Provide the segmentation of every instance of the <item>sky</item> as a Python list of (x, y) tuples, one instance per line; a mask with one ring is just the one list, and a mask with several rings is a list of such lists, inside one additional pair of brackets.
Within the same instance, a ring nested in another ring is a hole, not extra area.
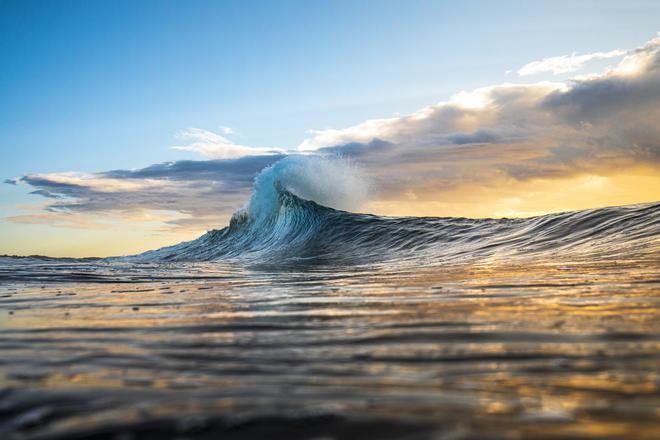
[(660, 200), (660, 38), (660, 2), (654, 1), (443, 2), (439, 1), (224, 2), (220, 1), (0, 1), (0, 182), (0, 254), (70, 256), (124, 255), (194, 238), (208, 229), (222, 227), (248, 199), (255, 174), (287, 154), (338, 154), (355, 162), (375, 188), (361, 211), (387, 215), (430, 215), (484, 217), (511, 217)]

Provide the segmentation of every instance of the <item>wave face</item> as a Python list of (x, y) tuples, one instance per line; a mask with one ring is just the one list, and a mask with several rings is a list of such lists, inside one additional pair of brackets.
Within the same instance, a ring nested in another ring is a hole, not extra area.
[(131, 257), (141, 261), (195, 261), (234, 260), (251, 262), (292, 264), (305, 263), (359, 264), (390, 261), (431, 264), (452, 261), (522, 257), (550, 257), (560, 253), (563, 258), (586, 256), (627, 257), (658, 253), (660, 246), (660, 203), (605, 208), (553, 214), (523, 219), (481, 219), (414, 217), (386, 217), (348, 212), (366, 199), (368, 187), (351, 166), (340, 160), (315, 157), (294, 156), (283, 159), (259, 174), (249, 203), (233, 215), (229, 227), (210, 231), (198, 239)]

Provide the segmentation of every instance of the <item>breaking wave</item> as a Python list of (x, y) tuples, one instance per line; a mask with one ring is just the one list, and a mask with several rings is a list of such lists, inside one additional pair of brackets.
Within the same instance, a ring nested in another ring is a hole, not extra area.
[(611, 257), (656, 254), (660, 251), (660, 203), (604, 208), (554, 214), (522, 219), (482, 219), (415, 217), (387, 217), (349, 212), (359, 209), (369, 193), (369, 185), (353, 165), (343, 160), (309, 156), (289, 156), (265, 169), (256, 177), (253, 193), (246, 207), (236, 212), (228, 226), (220, 230), (212, 230), (195, 240), (129, 257), (142, 261), (199, 261), (234, 260), (258, 263), (279, 263), (288, 264), (309, 263), (356, 264), (391, 261), (431, 264), (474, 259), (551, 256), (560, 252), (563, 258), (601, 255)]

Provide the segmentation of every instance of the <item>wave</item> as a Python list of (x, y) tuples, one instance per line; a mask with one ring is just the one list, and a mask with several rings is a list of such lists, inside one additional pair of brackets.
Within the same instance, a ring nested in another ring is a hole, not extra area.
[(554, 214), (522, 219), (484, 219), (417, 217), (387, 217), (349, 212), (365, 200), (368, 193), (368, 185), (351, 164), (342, 160), (305, 156), (292, 156), (283, 159), (260, 173), (255, 180), (253, 193), (246, 207), (235, 213), (228, 226), (220, 230), (212, 230), (195, 240), (129, 257), (141, 261), (197, 261), (232, 260), (262, 263), (296, 264), (302, 263), (360, 264), (387, 261), (425, 263), (521, 257), (561, 257), (598, 256), (616, 258), (660, 253), (660, 203), (604, 208)]

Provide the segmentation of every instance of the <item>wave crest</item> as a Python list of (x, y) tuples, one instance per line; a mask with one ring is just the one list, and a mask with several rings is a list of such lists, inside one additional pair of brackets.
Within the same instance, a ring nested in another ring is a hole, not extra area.
[(282, 207), (280, 195), (284, 192), (288, 192), (304, 200), (312, 200), (321, 205), (338, 210), (355, 211), (359, 209), (367, 199), (369, 191), (369, 186), (367, 180), (363, 178), (357, 167), (345, 159), (319, 156), (288, 156), (261, 171), (255, 179), (254, 189), (246, 208), (236, 215), (241, 216), (247, 215), (251, 221), (259, 222), (266, 221), (273, 216), (278, 215), (278, 210)]

